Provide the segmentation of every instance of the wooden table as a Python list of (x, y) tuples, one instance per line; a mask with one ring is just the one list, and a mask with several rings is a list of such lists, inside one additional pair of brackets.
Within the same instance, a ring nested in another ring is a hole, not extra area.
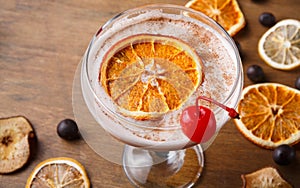
[[(170, 3), (183, 5), (188, 1), (182, 0), (124, 0), (120, 1), (110, 0), (66, 0), (62, 1), (48, 0), (0, 0), (0, 99), (1, 103), (0, 117), (5, 117), (19, 115), (24, 115), (31, 121), (37, 134), (38, 142), (37, 152), (27, 166), (18, 172), (7, 175), (0, 175), (0, 188), (13, 188), (24, 187), (26, 180), (35, 165), (48, 158), (62, 156), (75, 158), (81, 162), (86, 168), (90, 177), (93, 187), (132, 187), (125, 175), (121, 166), (110, 162), (98, 156), (83, 140), (68, 142), (59, 138), (56, 132), (56, 127), (59, 121), (66, 118), (73, 118), (72, 101), (72, 86), (75, 70), (91, 38), (98, 28), (114, 15), (127, 9), (148, 3)], [(259, 148), (245, 139), (238, 131), (232, 122), (228, 122), (221, 131), (214, 143), (205, 153), (205, 169), (196, 187), (242, 187), (241, 174), (248, 173), (267, 166), (276, 167), (285, 178), (296, 187), (300, 187), (300, 152), (297, 150), (297, 160), (294, 165), (282, 167), (275, 164), (272, 159), (272, 151)], [(267, 29), (258, 22), (259, 15), (264, 11), (272, 12), (278, 20), (289, 18), (300, 19), (300, 4), (298, 0), (285, 0), (277, 1), (263, 0), (259, 3), (248, 0), (239, 0), (247, 21), (247, 27), (233, 38), (241, 43), (244, 56), (243, 61), (244, 69), (253, 64), (257, 64), (263, 67), (269, 81), (281, 83), (293, 87), (296, 79), (300, 74), (300, 69), (289, 71), (283, 71), (275, 70), (263, 63), (257, 52), (257, 43), (259, 38)], [(245, 85), (253, 84), (245, 76)]]

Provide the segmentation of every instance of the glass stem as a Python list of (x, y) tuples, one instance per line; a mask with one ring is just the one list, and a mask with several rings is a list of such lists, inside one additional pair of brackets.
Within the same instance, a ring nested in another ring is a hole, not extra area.
[(156, 167), (158, 170), (157, 174), (158, 173), (165, 176), (168, 175), (173, 174), (179, 171), (181, 168), (184, 162), (185, 151), (183, 150), (179, 150), (177, 151), (159, 152), (155, 151), (151, 151), (150, 154), (152, 158), (154, 166), (152, 167), (154, 171)]

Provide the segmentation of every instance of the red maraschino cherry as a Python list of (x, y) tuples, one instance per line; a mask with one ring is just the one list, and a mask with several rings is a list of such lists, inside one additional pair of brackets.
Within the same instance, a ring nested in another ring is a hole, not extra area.
[(204, 143), (206, 142), (215, 134), (216, 130), (216, 121), (214, 113), (208, 108), (203, 106), (199, 106), (198, 104), (198, 100), (201, 99), (211, 102), (219, 106), (225, 110), (228, 111), (228, 115), (232, 118), (239, 118), (239, 114), (232, 108), (230, 108), (210, 98), (205, 97), (203, 96), (199, 96), (196, 100), (196, 105), (194, 106), (190, 106), (186, 108), (183, 110), (180, 118), (180, 122), (182, 127), (182, 130), (187, 137), (192, 141), (196, 143)]

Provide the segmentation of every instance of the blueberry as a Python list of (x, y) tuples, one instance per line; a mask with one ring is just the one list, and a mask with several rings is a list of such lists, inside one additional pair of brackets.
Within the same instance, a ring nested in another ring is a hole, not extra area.
[(300, 76), (296, 79), (295, 84), (295, 88), (299, 89), (300, 91)]
[(262, 3), (268, 1), (266, 0), (252, 0), (252, 2), (258, 3)]
[(256, 83), (260, 83), (266, 81), (264, 72), (262, 68), (258, 65), (252, 65), (248, 67), (247, 72), (247, 76), (252, 82)]
[(266, 13), (262, 13), (259, 17), (259, 22), (264, 26), (269, 27), (273, 26), (276, 22), (275, 16), (271, 13), (265, 12)]
[(286, 144), (282, 145), (281, 145), (274, 149), (273, 154), (273, 160), (279, 165), (287, 165), (291, 163), (296, 157), (296, 152), (294, 148)]
[(77, 124), (74, 120), (70, 119), (63, 119), (57, 126), (57, 134), (62, 138), (68, 140), (74, 140), (80, 138), (80, 135), (79, 130)]
[(237, 41), (235, 41), (236, 46), (239, 52), (241, 58), (242, 60), (244, 56), (243, 55), (242, 49), (240, 43)]

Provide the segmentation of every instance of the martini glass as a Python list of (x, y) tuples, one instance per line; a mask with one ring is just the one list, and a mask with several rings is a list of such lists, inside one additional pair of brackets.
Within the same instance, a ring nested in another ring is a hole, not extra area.
[[(75, 117), (82, 135), (86, 142), (100, 155), (108, 160), (122, 165), (127, 176), (131, 183), (138, 187), (191, 187), (196, 183), (201, 174), (204, 164), (204, 158), (203, 151), (209, 147), (222, 127), (229, 119), (228, 114), (219, 107), (212, 104), (204, 104), (214, 112), (216, 119), (216, 131), (212, 138), (205, 142), (200, 144), (192, 142), (183, 134), (178, 117), (184, 108), (169, 113), (174, 115), (172, 120), (167, 121), (165, 116), (158, 120), (136, 120), (122, 115), (117, 106), (103, 89), (99, 80), (100, 69), (103, 57), (115, 43), (129, 36), (143, 34), (164, 35), (181, 39), (195, 48), (202, 60), (204, 65), (205, 80), (193, 94), (194, 98), (201, 94), (220, 99), (223, 104), (233, 107), (237, 105), (241, 94), (243, 79), (240, 57), (234, 42), (224, 29), (211, 19), (203, 14), (181, 6), (166, 4), (154, 4), (128, 10), (117, 15), (102, 26), (93, 37), (76, 72), (73, 87), (73, 105)], [(218, 78), (224, 82), (210, 84)], [(216, 69), (216, 73), (212, 73), (211, 69)]]

